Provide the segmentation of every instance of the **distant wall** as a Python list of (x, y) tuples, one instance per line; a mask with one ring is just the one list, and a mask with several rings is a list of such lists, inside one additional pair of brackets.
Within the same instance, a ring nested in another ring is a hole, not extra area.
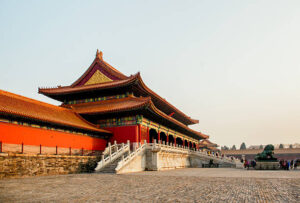
[(47, 175), (53, 175), (64, 174), (77, 173), (79, 169), (80, 163), (86, 163), (88, 160), (97, 158), (94, 156), (73, 156), (51, 155), (36, 155), (14, 154), (0, 153), (0, 179), (9, 178), (14, 178), (34, 176)]
[[(285, 148), (283, 149), (275, 149), (274, 152), (274, 156), (279, 159), (291, 160), (292, 159), (300, 159), (300, 148)], [(239, 158), (241, 158), (244, 154), (246, 159), (250, 159), (250, 160), (254, 159), (256, 154), (260, 153), (264, 150), (262, 149), (246, 149), (244, 150), (222, 150), (221, 153), (226, 155), (229, 156), (233, 156)]]
[[(80, 135), (52, 130), (43, 129), (26, 126), (17, 125), (17, 124), (4, 123), (0, 122), (0, 141), (4, 144), (13, 144), (22, 145), (20, 144), (35, 146), (51, 147), (68, 148), (76, 149), (93, 150), (102, 151), (105, 149), (107, 141), (103, 139), (91, 137), (84, 135)], [(5, 145), (2, 150), (5, 151)]]

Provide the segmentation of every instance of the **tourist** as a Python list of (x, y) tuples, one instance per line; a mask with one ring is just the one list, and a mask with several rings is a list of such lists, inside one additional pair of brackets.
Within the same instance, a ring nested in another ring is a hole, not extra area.
[(252, 160), (251, 165), (254, 169), (256, 165), (256, 161), (254, 160)]
[(283, 164), (283, 169), (286, 170), (287, 170), (287, 163), (284, 159)]
[(245, 169), (246, 167), (248, 171), (249, 169), (249, 163), (245, 158), (244, 167)]
[(293, 170), (294, 168), (294, 160), (291, 160), (291, 164), (290, 169)]
[(286, 167), (288, 168), (285, 170), (290, 170), (290, 160), (288, 160), (287, 163)]
[(281, 169), (283, 169), (283, 160), (279, 160), (279, 164)]

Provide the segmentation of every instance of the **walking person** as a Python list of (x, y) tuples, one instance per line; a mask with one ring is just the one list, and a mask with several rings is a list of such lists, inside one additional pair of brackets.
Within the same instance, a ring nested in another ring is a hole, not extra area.
[(291, 165), (290, 169), (293, 170), (294, 168), (294, 160), (291, 160)]

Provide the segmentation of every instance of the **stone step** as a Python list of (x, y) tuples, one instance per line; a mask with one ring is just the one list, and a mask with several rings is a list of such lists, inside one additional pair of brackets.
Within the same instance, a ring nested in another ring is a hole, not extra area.
[(122, 157), (121, 155), (120, 157), (115, 160), (100, 170), (99, 172), (104, 173), (115, 173), (115, 169), (117, 166), (119, 161), (121, 161)]

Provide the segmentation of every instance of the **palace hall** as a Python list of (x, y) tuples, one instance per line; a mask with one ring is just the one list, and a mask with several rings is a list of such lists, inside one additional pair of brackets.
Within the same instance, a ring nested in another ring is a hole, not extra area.
[(16, 145), (49, 147), (70, 150), (103, 151), (109, 142), (126, 143), (129, 139), (131, 143), (157, 142), (173, 144), (194, 149), (198, 149), (213, 144), (207, 140), (209, 136), (188, 127), (200, 122), (185, 114), (149, 88), (143, 81), (140, 72), (128, 77), (103, 60), (103, 53), (97, 50), (95, 59), (86, 71), (72, 84), (68, 86), (57, 86), (53, 88), (39, 88), (37, 92), (62, 103), (57, 106), (14, 94), (0, 89), (0, 143), (8, 148)]

